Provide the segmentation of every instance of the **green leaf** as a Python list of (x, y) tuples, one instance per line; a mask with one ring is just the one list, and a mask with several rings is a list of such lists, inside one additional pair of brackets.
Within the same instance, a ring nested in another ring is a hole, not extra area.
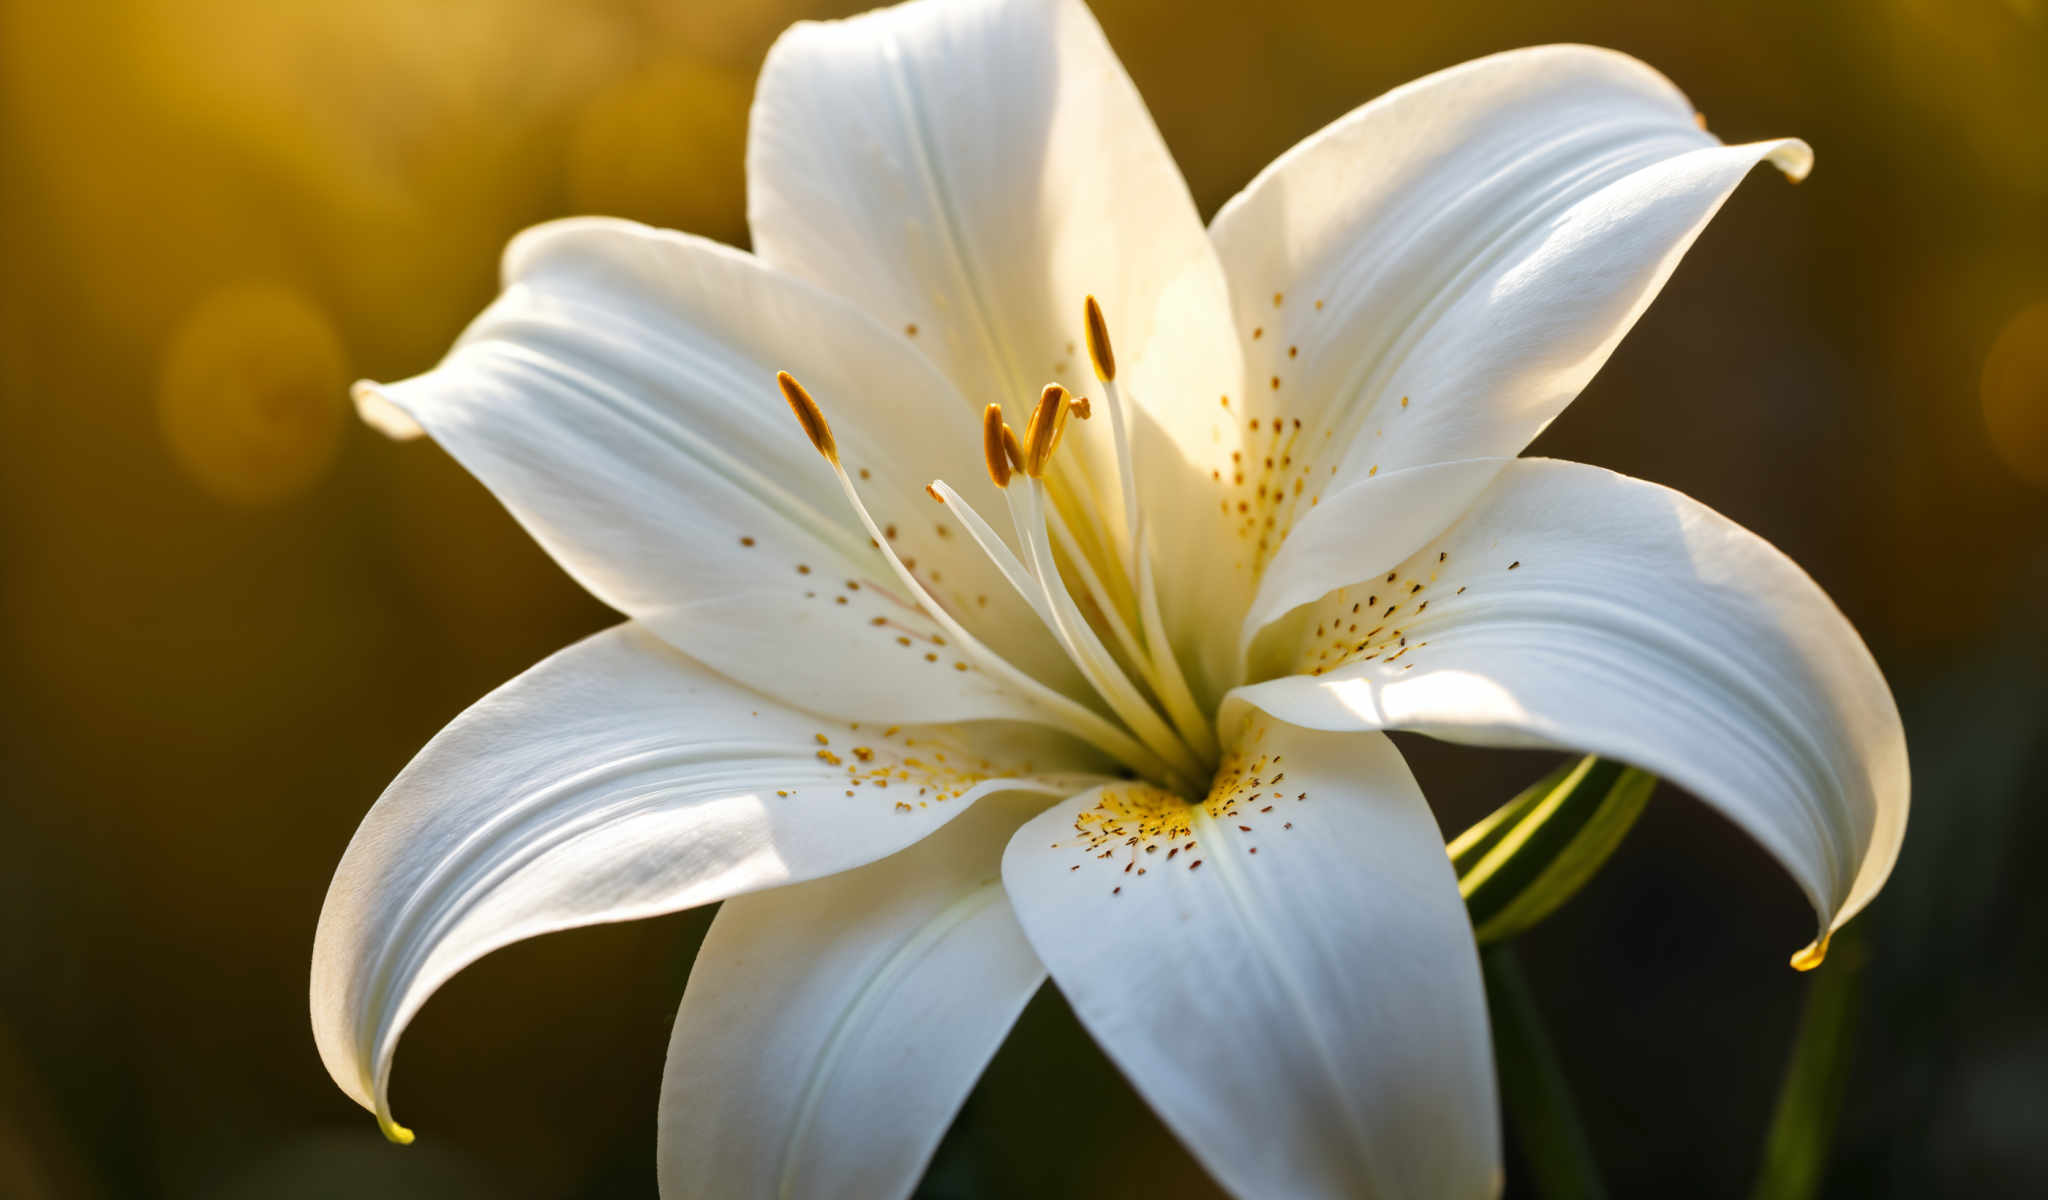
[(1479, 942), (1483, 944), (1506, 938), (1539, 923), (1580, 889), (1616, 849), (1641, 812), (1657, 782), (1653, 775), (1610, 760), (1589, 756), (1550, 773), (1465, 831), (1448, 846)]

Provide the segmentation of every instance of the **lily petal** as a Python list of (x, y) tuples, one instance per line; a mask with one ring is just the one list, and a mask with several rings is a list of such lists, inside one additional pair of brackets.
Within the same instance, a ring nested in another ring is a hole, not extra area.
[(1203, 805), (1132, 784), (1107, 785), (1049, 809), (1018, 832), (1004, 858), (1004, 881), (1025, 931), (1083, 1024), (1223, 1187), (1245, 1196), (1342, 1195), (1474, 1197), (1497, 1192), (1500, 1153), (1487, 1018), (1473, 937), (1438, 827), (1398, 752), (1384, 736), (1316, 733), (1254, 714)]
[(1020, 823), (1045, 806), (1042, 798), (989, 796), (935, 834), (887, 859), (824, 879), (729, 900), (721, 907), (696, 961), (676, 1022), (663, 1080), (659, 1161), (663, 1195), (720, 1197), (905, 1196), (913, 1190), (931, 1154), (981, 1072), (1046, 974), (1012, 915), (999, 878), (1003, 848)]
[[(390, 429), (394, 410), (420, 425), (499, 497), (516, 518), (592, 593), (706, 664), (789, 703), (850, 718), (921, 720), (1034, 715), (1007, 684), (958, 651), (903, 591), (782, 399), (774, 373), (785, 368), (804, 380), (832, 416), (840, 454), (896, 548), (949, 611), (1011, 661), (1064, 666), (1064, 659), (991, 565), (923, 490), (932, 477), (949, 472), (977, 505), (997, 503), (980, 470), (980, 431), (954, 390), (915, 353), (844, 303), (718, 244), (611, 220), (581, 219), (542, 226), (515, 239), (505, 257), (506, 288), (433, 371), (398, 384), (358, 388), (365, 415)], [(1056, 669), (1047, 680), (1070, 690), (1085, 686)]]
[(1332, 491), (1292, 529), (1261, 575), (1258, 591), (1240, 629), (1240, 649), (1248, 653), (1257, 635), (1287, 613), (1340, 587), (1364, 579), (1404, 560), (1464, 515), (1512, 459), (1492, 458), (1434, 463), (1357, 480)]
[[(1350, 585), (1291, 615), (1266, 636), (1293, 636), (1293, 675), (1241, 688), (1231, 700), (1319, 729), (1408, 729), (1467, 744), (1569, 748), (1615, 758), (1668, 778), (1722, 811), (1774, 855), (1812, 902), (1823, 936), (1862, 908), (1881, 886), (1896, 857), (1907, 815), (1909, 782), (1902, 727), (1886, 682), (1852, 626), (1808, 575), (1759, 537), (1677, 492), (1597, 468), (1552, 460), (1509, 461), (1464, 518), (1397, 564), (1358, 562)], [(1356, 488), (1325, 505), (1342, 519), (1342, 497), (1361, 498)]]
[(411, 1137), (391, 1120), (386, 1091), (393, 1052), (405, 1026), (435, 989), (468, 963), (512, 942), (556, 930), (659, 914), (858, 866), (910, 845), (994, 789), (1068, 795), (1084, 776), (1034, 774), (1079, 763), (1027, 727), (994, 722), (955, 727), (857, 728), (780, 706), (705, 669), (631, 623), (596, 635), (551, 657), (478, 702), (429, 743), (372, 807), (337, 867), (316, 931), (310, 1000), (316, 1040), (332, 1077), (401, 1141)]
[(1658, 72), (1623, 54), (1582, 46), (1548, 46), (1493, 55), (1407, 84), (1343, 117), (1281, 156), (1217, 214), (1211, 229), (1230, 278), (1251, 393), (1239, 414), (1257, 429), (1300, 426), (1290, 470), (1260, 474), (1258, 505), (1274, 518), (1279, 535), (1332, 490), (1377, 471), (1519, 452), (1577, 395), (1661, 288), (1685, 251), (1752, 165), (1768, 158), (1796, 181), (1811, 167), (1810, 149), (1794, 139), (1725, 147), (1698, 126), (1692, 104)]
[[(1185, 499), (1194, 480), (1206, 486), (1232, 447), (1220, 442), (1218, 397), (1236, 392), (1241, 373), (1222, 269), (1180, 173), (1136, 91), (1087, 8), (1076, 0), (920, 0), (845, 20), (795, 25), (776, 42), (763, 68), (749, 125), (749, 220), (755, 248), (764, 259), (878, 313), (940, 368), (975, 408), (999, 402), (1018, 429), (1048, 379), (1090, 390), (1082, 301), (1094, 293), (1109, 317), (1121, 387), (1137, 409), (1138, 474), (1165, 575), (1215, 577), (1165, 592), (1165, 623), (1177, 642), (1215, 641), (1210, 611), (1249, 598), (1248, 565), (1213, 551), (1224, 537), (1222, 513)], [(1062, 455), (1084, 459), (1093, 508), (1116, 531), (1122, 526), (1108, 437), (1100, 431)]]

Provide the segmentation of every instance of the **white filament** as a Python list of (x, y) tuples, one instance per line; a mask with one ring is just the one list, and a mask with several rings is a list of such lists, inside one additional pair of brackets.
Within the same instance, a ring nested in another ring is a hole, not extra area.
[(1045, 527), (1043, 483), (1027, 477), (1024, 487), (1007, 490), (1018, 535), (1030, 555), (1041, 592), (1054, 620), (1052, 629), (1068, 654), (1103, 699), (1141, 742), (1175, 767), (1187, 781), (1200, 781), (1208, 775), (1203, 766), (1124, 674), (1080, 612), (1060, 580)]
[(1151, 565), (1150, 546), (1137, 496), (1135, 460), (1122, 390), (1113, 379), (1103, 380), (1124, 506), (1131, 586), (1136, 597), (1150, 664), (1147, 678), (1182, 736), (1205, 761), (1214, 763), (1221, 754), (1210, 722), (1204, 717), (1166, 636)]
[(846, 471), (835, 460), (831, 465), (847, 499), (903, 585), (922, 608), (985, 672), (1006, 682), (1042, 708), (1055, 724), (1116, 758), (1147, 774), (1171, 774), (1166, 761), (1153, 750), (1088, 708), (1020, 671), (988, 648), (960, 625), (915, 578), (866, 508)]

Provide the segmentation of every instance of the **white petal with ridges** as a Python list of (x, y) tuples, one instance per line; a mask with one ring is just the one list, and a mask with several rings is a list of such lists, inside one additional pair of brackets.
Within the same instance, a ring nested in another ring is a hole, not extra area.
[(1241, 417), (1304, 422), (1294, 468), (1306, 492), (1276, 512), (1281, 533), (1320, 496), (1370, 474), (1436, 462), (1518, 453), (1576, 396), (1660, 289), (1687, 248), (1754, 163), (1769, 159), (1796, 180), (1808, 171), (1812, 153), (1794, 139), (1726, 147), (1696, 126), (1692, 105), (1662, 75), (1623, 54), (1581, 46), (1547, 46), (1494, 55), (1407, 84), (1340, 119), (1283, 155), (1217, 214), (1211, 228), (1229, 274), (1251, 388)]
[(1004, 881), (1026, 934), (1087, 1029), (1224, 1188), (1243, 1196), (1479, 1197), (1496, 1191), (1500, 1154), (1486, 1013), (1472, 933), (1438, 827), (1397, 750), (1383, 736), (1315, 733), (1255, 715), (1220, 774), (1218, 790), (1201, 806), (1133, 784), (1111, 784), (1054, 807), (1018, 831), (1004, 859)]
[[(1218, 396), (1238, 391), (1240, 371), (1223, 272), (1183, 181), (1141, 100), (1090, 13), (1078, 0), (920, 0), (841, 21), (798, 23), (778, 40), (763, 68), (749, 125), (749, 220), (756, 250), (766, 261), (859, 303), (936, 363), (975, 409), (998, 402), (1020, 430), (1041, 386), (1054, 379), (1097, 397), (1084, 343), (1083, 299), (1094, 293), (1108, 316), (1122, 387), (1140, 414), (1133, 432), (1154, 536), (1167, 571), (1191, 585), (1167, 591), (1166, 623), (1183, 644), (1203, 643), (1204, 660), (1220, 663), (1230, 647), (1201, 616), (1249, 597), (1248, 563), (1215, 553), (1220, 516), (1211, 505), (1185, 503), (1189, 485), (1223, 465), (1236, 431), (1219, 424)], [(1053, 473), (1096, 497), (1089, 504), (1113, 530), (1123, 523), (1105, 421), (1069, 438)]]
[(1035, 797), (991, 796), (928, 838), (888, 858), (836, 876), (729, 900), (721, 909), (695, 962), (674, 1029), (663, 1081), (658, 1162), (664, 1197), (904, 1196), (910, 1194), (947, 1126), (1046, 973), (1015, 922), (999, 879), (1003, 848), (1018, 826), (1046, 804)]
[(1511, 459), (1480, 459), (1431, 464), (1372, 476), (1331, 492), (1292, 529), (1260, 577), (1259, 589), (1240, 631), (1240, 645), (1248, 650), (1259, 633), (1284, 614), (1333, 590), (1398, 564), (1465, 514)]
[(1079, 761), (1029, 728), (993, 723), (958, 727), (859, 727), (788, 709), (713, 674), (635, 625), (602, 632), (549, 658), (472, 706), (424, 748), (368, 813), (335, 871), (316, 934), (310, 997), (316, 1039), (331, 1076), (397, 1136), (385, 1095), (393, 1053), (403, 1029), (432, 992), (461, 968), (494, 949), (550, 931), (658, 914), (860, 866), (924, 837), (990, 790), (1020, 789), (1067, 795), (1084, 776), (1052, 774)]
[(1242, 688), (1232, 698), (1294, 723), (1324, 729), (1409, 729), (1468, 744), (1561, 747), (1616, 758), (1669, 778), (1719, 809), (1772, 853), (1811, 900), (1824, 931), (1842, 924), (1876, 894), (1895, 860), (1907, 813), (1909, 785), (1903, 730), (1885, 680), (1851, 625), (1809, 576), (1762, 539), (1677, 492), (1593, 467), (1549, 460), (1512, 461), (1460, 521), (1393, 567), (1360, 562), (1351, 585), (1288, 617), (1270, 636), (1295, 635), (1293, 675)]
[(506, 288), (433, 371), (400, 383), (358, 389), (365, 416), (390, 429), (401, 415), (421, 426), (485, 484), (560, 563), (597, 596), (705, 663), (788, 702), (849, 717), (907, 720), (1029, 716), (1036, 710), (948, 641), (906, 597), (787, 407), (774, 379), (781, 368), (803, 380), (831, 418), (841, 457), (897, 550), (944, 605), (999, 652), (1023, 663), (1055, 665), (1050, 681), (1074, 687), (1062, 659), (995, 570), (923, 491), (932, 476), (949, 473), (978, 505), (995, 502), (980, 469), (980, 431), (958, 396), (920, 357), (847, 305), (728, 247), (618, 221), (582, 219), (545, 225), (518, 237), (506, 252)]

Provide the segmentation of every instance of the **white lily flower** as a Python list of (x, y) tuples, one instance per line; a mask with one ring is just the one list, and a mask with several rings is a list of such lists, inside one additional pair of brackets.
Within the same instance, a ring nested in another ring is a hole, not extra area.
[(1588, 466), (1515, 457), (1590, 379), (1737, 182), (1762, 159), (1798, 179), (1811, 157), (1798, 140), (1722, 146), (1668, 80), (1625, 55), (1573, 45), (1508, 52), (1431, 76), (1365, 105), (1281, 157), (1204, 228), (1162, 140), (1092, 17), (1077, 0), (922, 0), (844, 21), (794, 26), (770, 52), (753, 106), (748, 162), (753, 254), (613, 220), (567, 220), (523, 233), (506, 252), (504, 291), (429, 374), (357, 392), (365, 418), (394, 435), (431, 434), (625, 624), (563, 650), (476, 704), (429, 744), (372, 808), (337, 869), (313, 951), (312, 1022), (329, 1072), (399, 1140), (386, 1095), (396, 1041), (430, 993), (464, 965), (518, 938), (724, 900), (681, 1003), (662, 1096), (660, 1166), (667, 1195), (906, 1194), (975, 1079), (1048, 971), (1090, 1031), (1220, 1184), (1242, 1195), (1487, 1195), (1498, 1186), (1500, 1147), (1486, 1012), (1472, 934), (1440, 831), (1386, 729), (1481, 745), (1561, 747), (1618, 758), (1678, 782), (1757, 838), (1812, 901), (1821, 946), (1884, 882), (1903, 834), (1909, 783), (1899, 717), (1870, 654), (1818, 586), (1764, 541), (1678, 493)]

